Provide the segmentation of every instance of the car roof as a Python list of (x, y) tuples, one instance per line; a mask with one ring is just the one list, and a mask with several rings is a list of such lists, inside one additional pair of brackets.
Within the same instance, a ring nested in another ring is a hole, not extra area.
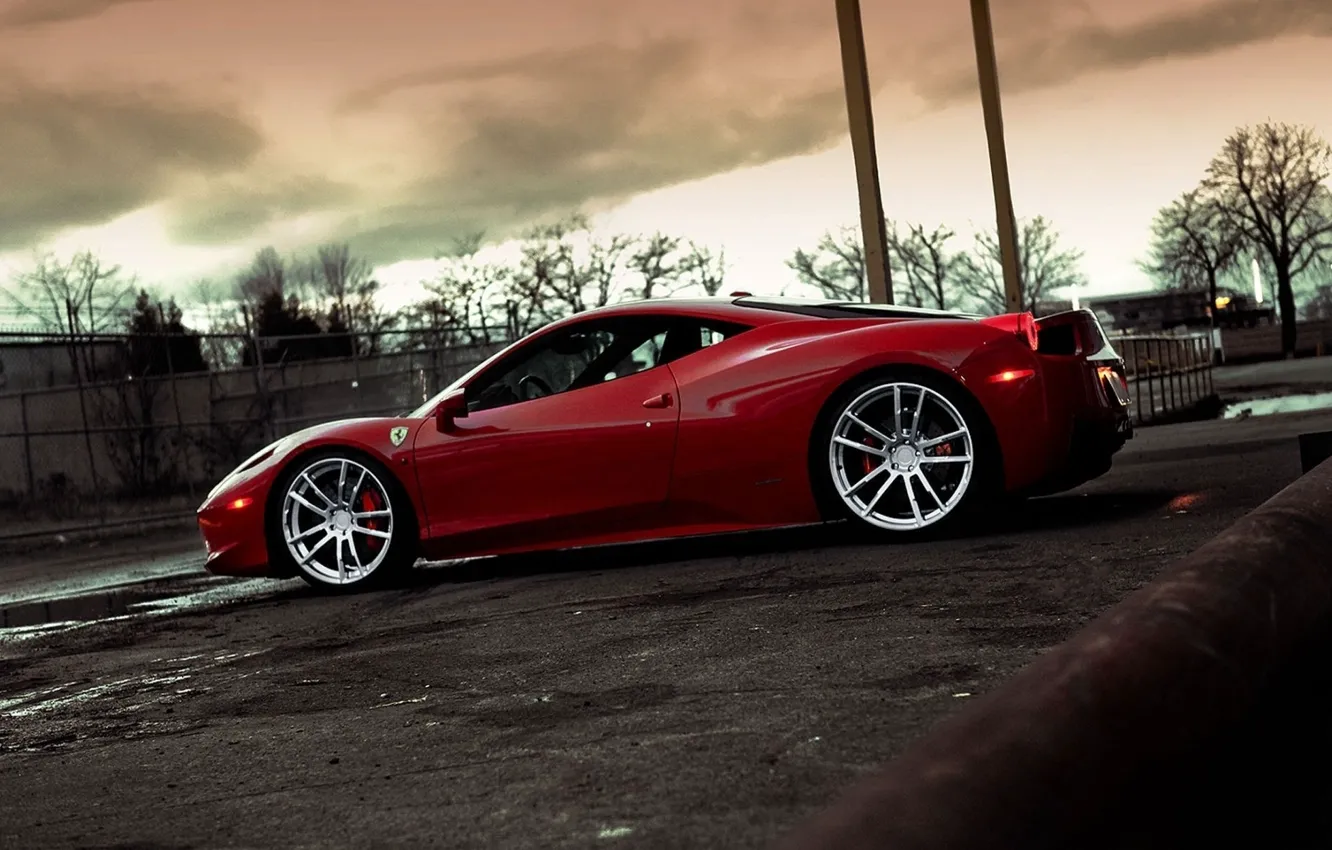
[(736, 293), (724, 296), (681, 298), (657, 298), (623, 302), (594, 309), (576, 315), (581, 318), (649, 313), (688, 316), (705, 316), (746, 323), (757, 324), (815, 318), (834, 319), (978, 319), (977, 315), (952, 311), (817, 298), (807, 298), (784, 296), (756, 296), (745, 293)]

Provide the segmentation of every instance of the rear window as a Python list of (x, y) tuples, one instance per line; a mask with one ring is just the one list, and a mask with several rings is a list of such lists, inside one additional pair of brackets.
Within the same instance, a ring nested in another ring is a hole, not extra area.
[(738, 306), (790, 313), (815, 318), (842, 319), (869, 318), (925, 318), (976, 319), (974, 315), (957, 312), (901, 306), (829, 300), (768, 298), (745, 296), (733, 301)]

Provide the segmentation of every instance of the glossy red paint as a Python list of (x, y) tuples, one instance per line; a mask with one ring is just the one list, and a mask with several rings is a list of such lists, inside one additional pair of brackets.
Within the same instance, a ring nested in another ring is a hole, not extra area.
[[(817, 316), (757, 306), (738, 298), (652, 301), (594, 310), (553, 324), (491, 358), (417, 411), (400, 418), (348, 420), (311, 428), (278, 441), (217, 485), (198, 513), (209, 551), (209, 571), (250, 576), (266, 572), (265, 518), (275, 478), (300, 456), (335, 445), (380, 460), (411, 496), (423, 555), (437, 559), (820, 522), (809, 471), (811, 436), (827, 402), (839, 388), (868, 372), (884, 368), (915, 369), (941, 377), (972, 396), (985, 412), (1001, 451), (1004, 485), (1009, 491), (1028, 491), (1073, 479), (1075, 434), (1087, 421), (1121, 431), (1127, 415), (1103, 394), (1097, 368), (1123, 368), (1088, 312), (1036, 322), (1020, 315), (989, 321), (937, 314)], [(585, 322), (628, 317), (675, 317), (744, 327), (743, 331), (654, 367), (566, 392), (469, 412), (467, 391), (550, 335)], [(1065, 324), (1092, 342), (1066, 355), (1034, 350), (1040, 332), (1060, 333)], [(400, 446), (392, 446), (389, 433), (397, 425), (410, 429)]]
[[(405, 491), (415, 497), (416, 486), (411, 445), (415, 432), (425, 424), (425, 418), (369, 418), (337, 421), (305, 429), (275, 442), (242, 464), (214, 487), (196, 513), (208, 552), (205, 568), (216, 574), (250, 576), (268, 574), (266, 523), (271, 488), (278, 475), (294, 460), (323, 448), (334, 447), (347, 448), (378, 460), (390, 469)], [(391, 445), (390, 432), (395, 426), (408, 426), (408, 438), (398, 447)], [(418, 527), (424, 528), (424, 516), (419, 509), (419, 500), (413, 498)], [(246, 499), (253, 500), (240, 509), (232, 506)]]

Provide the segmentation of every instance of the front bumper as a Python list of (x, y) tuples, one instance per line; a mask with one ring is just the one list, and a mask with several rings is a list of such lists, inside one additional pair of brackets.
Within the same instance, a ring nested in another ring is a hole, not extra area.
[(261, 500), (247, 494), (228, 494), (228, 500), (207, 502), (197, 513), (197, 520), (207, 551), (205, 569), (214, 575), (255, 577), (270, 575), (264, 520), (264, 504)]

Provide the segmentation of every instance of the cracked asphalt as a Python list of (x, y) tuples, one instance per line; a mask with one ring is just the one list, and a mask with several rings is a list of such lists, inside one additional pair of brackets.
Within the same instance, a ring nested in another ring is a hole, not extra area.
[(1142, 429), (1107, 476), (1073, 493), (1036, 501), (968, 537), (908, 544), (866, 542), (838, 526), (422, 567), (408, 587), (345, 598), (316, 596), (301, 584), (211, 579), (194, 572), (189, 552), (169, 570), (139, 569), (136, 585), (47, 599), (30, 571), (2, 601), (10, 628), (0, 631), (0, 845), (19, 847), (212, 847), (303, 846), (746, 848), (767, 846), (865, 771), (877, 767), (973, 696), (982, 694), (1300, 475), (1297, 433), (1332, 429), (1332, 411)]

